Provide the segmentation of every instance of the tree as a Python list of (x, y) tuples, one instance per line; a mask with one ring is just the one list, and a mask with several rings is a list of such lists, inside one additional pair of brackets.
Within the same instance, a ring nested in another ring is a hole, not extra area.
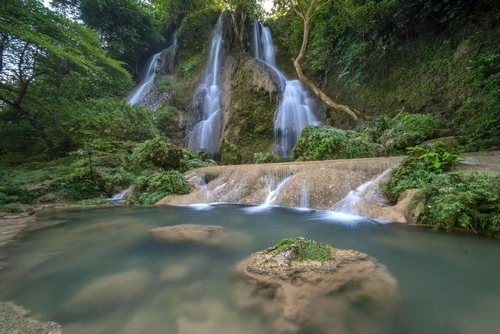
[(294, 67), (300, 80), (301, 80), (325, 103), (330, 107), (346, 114), (355, 120), (367, 118), (367, 117), (357, 110), (349, 106), (336, 102), (311, 81), (303, 72), (301, 63), (306, 53), (308, 43), (311, 24), (311, 20), (327, 5), (333, 1), (331, 0), (285, 0), (286, 4), (302, 19), (303, 27), (303, 34), (301, 47), (297, 55), (293, 60)]
[(70, 109), (63, 107), (77, 101), (85, 100), (91, 97), (98, 97), (124, 93), (132, 84), (130, 76), (120, 63), (108, 57), (100, 47), (99, 37), (92, 31), (78, 23), (69, 20), (46, 8), (37, 0), (5, 0), (0, 10), (0, 97), (0, 131), (27, 123), (34, 133), (33, 140), (39, 139), (43, 142), (51, 157), (56, 157), (60, 150), (59, 146), (64, 138), (63, 132), (64, 116), (61, 112)]
[(67, 13), (81, 20), (89, 27), (98, 30), (103, 48), (109, 51), (110, 56), (126, 63), (129, 71), (138, 77), (146, 60), (155, 52), (164, 47), (164, 39), (161, 32), (160, 12), (152, 5), (147, 2), (136, 0), (52, 0), (52, 5), (62, 12)]

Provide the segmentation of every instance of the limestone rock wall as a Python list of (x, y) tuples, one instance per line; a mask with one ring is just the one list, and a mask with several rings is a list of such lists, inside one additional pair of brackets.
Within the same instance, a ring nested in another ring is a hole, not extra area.
[[(186, 173), (185, 177), (196, 187), (190, 194), (167, 196), (156, 204), (180, 205), (221, 202), (257, 205), (265, 203), (271, 192), (280, 187), (280, 191), (276, 193), (274, 198), (268, 204), (292, 207), (299, 207), (304, 196), (304, 192), (308, 194), (308, 208), (329, 210), (352, 190), (361, 184), (371, 180), (398, 163), (399, 157), (377, 158), (284, 163), (226, 166), (215, 166), (193, 170)], [(378, 204), (377, 211), (372, 216), (370, 210), (365, 210), (366, 216), (376, 218), (383, 218), (387, 213)], [(390, 216), (390, 221), (399, 221), (401, 217)]]

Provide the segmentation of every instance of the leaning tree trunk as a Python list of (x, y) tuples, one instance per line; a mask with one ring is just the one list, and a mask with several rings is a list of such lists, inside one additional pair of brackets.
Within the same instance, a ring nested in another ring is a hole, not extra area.
[(367, 117), (359, 111), (349, 106), (336, 102), (325, 93), (308, 78), (304, 74), (302, 70), (301, 63), (305, 55), (307, 47), (310, 28), (310, 20), (317, 11), (313, 12), (313, 7), (317, 0), (312, 0), (307, 11), (305, 11), (301, 6), (298, 11), (295, 7), (294, 11), (302, 18), (304, 27), (302, 44), (299, 52), (297, 56), (293, 61), (294, 67), (300, 80), (304, 82), (313, 92), (317, 96), (330, 107), (346, 114), (355, 120), (361, 119), (365, 120)]

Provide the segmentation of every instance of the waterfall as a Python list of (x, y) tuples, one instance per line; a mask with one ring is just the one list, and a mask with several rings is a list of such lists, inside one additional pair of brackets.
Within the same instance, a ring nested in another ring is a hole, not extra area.
[(222, 32), (222, 15), (220, 15), (213, 36), (209, 57), (203, 80), (197, 91), (203, 95), (203, 104), (201, 109), (202, 113), (200, 122), (196, 124), (189, 137), (188, 144), (188, 148), (192, 150), (205, 149), (211, 158), (216, 157), (219, 151), (221, 131), (221, 123), (222, 119), (221, 108), (221, 100), (222, 94), (220, 74), (222, 66), (223, 52), (222, 47), (223, 43)]
[(256, 18), (255, 20), (254, 18), (253, 27), (253, 50), (254, 58), (258, 59), (262, 59), (261, 46), (260, 39), (261, 41), (260, 32), (260, 25)]
[(308, 185), (304, 185), (301, 190), (299, 202), (299, 207), (304, 208), (309, 208), (309, 192), (307, 186)]
[(262, 25), (259, 25), (263, 33), (259, 34), (259, 27), (254, 20), (254, 34), (253, 32), (254, 55), (258, 59), (262, 61), (275, 70), (285, 83), (285, 88), (279, 106), (277, 115), (275, 121), (274, 129), (276, 138), (275, 149), (282, 157), (290, 157), (294, 146), (301, 131), (308, 125), (318, 125), (320, 122), (313, 111), (316, 109), (315, 99), (311, 98), (307, 89), (300, 80), (288, 80), (280, 70), (276, 68), (275, 51), (271, 33), (269, 28)]
[(110, 198), (106, 199), (109, 201), (120, 201), (125, 199), (126, 194), (130, 192), (133, 188), (133, 186), (129, 186), (128, 188), (114, 195)]
[(388, 169), (383, 172), (369, 181), (365, 182), (349, 192), (348, 194), (334, 205), (333, 210), (337, 212), (349, 214), (360, 214), (359, 209), (364, 203), (375, 203), (378, 205), (384, 206), (385, 204), (379, 187), (380, 183), (387, 178), (391, 170), (392, 169)]
[(131, 104), (143, 104), (145, 96), (149, 93), (151, 87), (154, 82), (156, 74), (156, 65), (159, 58), (161, 54), (161, 52), (152, 56), (147, 66), (147, 70), (144, 77), (139, 84), (136, 89), (131, 92), (127, 100)]

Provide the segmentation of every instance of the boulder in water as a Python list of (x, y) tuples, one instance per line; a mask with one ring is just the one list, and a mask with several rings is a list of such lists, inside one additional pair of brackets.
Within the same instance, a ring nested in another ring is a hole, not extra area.
[(253, 254), (238, 265), (237, 270), (244, 279), (238, 291), (238, 299), (240, 307), (261, 310), (266, 318), (271, 322), (275, 333), (284, 333), (312, 332), (319, 333), (377, 333), (387, 331), (389, 317), (394, 310), (398, 300), (397, 283), (384, 266), (368, 255), (357, 251), (339, 249), (304, 238), (286, 239), (276, 246)]
[(229, 234), (227, 230), (220, 226), (201, 225), (189, 224), (182, 225), (179, 225), (160, 227), (151, 230), (153, 237), (158, 240), (170, 243), (177, 243), (192, 242), (207, 245), (219, 245), (225, 242), (229, 238)]

